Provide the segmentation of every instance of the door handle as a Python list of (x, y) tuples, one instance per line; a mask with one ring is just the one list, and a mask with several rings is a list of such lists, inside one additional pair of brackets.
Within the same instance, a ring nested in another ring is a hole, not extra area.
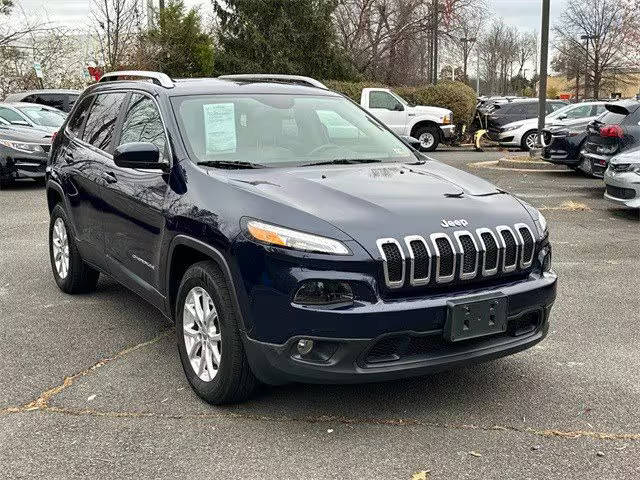
[(113, 172), (103, 172), (102, 175), (102, 177), (108, 184), (112, 184), (117, 182), (117, 178)]

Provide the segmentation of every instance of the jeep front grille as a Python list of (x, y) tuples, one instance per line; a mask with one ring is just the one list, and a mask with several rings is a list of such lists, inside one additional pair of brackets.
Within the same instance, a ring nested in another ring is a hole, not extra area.
[(479, 228), (473, 232), (464, 230), (447, 233), (434, 233), (427, 237), (417, 235), (404, 237), (404, 244), (393, 238), (379, 239), (377, 244), (382, 260), (384, 280), (387, 287), (393, 289), (401, 288), (407, 284), (414, 287), (432, 284), (445, 284), (456, 281), (465, 281), (477, 278), (487, 278), (502, 273), (527, 270), (532, 265), (536, 248), (535, 237), (529, 226), (523, 223), (512, 226), (502, 225), (494, 228)]

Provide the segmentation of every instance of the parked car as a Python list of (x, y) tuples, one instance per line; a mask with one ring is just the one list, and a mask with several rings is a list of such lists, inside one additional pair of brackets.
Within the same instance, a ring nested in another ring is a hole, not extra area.
[[(604, 102), (590, 102), (584, 103), (567, 105), (552, 112), (546, 116), (545, 123), (547, 127), (558, 126), (565, 126), (570, 129), (573, 125), (585, 124), (585, 120), (590, 121), (596, 118), (605, 111)], [(501, 128), (498, 138), (502, 146), (509, 147), (518, 147), (524, 150), (530, 150), (536, 147), (537, 139), (538, 117), (510, 123)]]
[(1, 118), (13, 125), (29, 127), (49, 133), (57, 132), (66, 118), (67, 114), (54, 108), (36, 104), (26, 103), (0, 103), (0, 118)]
[[(501, 128), (508, 124), (536, 117), (538, 114), (538, 107), (539, 103), (537, 99), (528, 99), (526, 100), (516, 100), (508, 103), (494, 104), (484, 112), (484, 116), (483, 125), (492, 139), (498, 141), (501, 132)], [(546, 113), (549, 114), (567, 105), (566, 102), (559, 100), (549, 100), (546, 104)]]
[(600, 117), (589, 124), (587, 128), (587, 138), (581, 152), (581, 160), (579, 168), (585, 172), (596, 177), (602, 178), (607, 167), (609, 160), (615, 155), (640, 145), (640, 102), (633, 100), (624, 100), (614, 103), (607, 103), (605, 107), (607, 111)]
[(631, 208), (640, 208), (640, 146), (614, 156), (609, 160), (607, 169), (604, 174), (604, 180), (606, 187), (604, 197), (613, 202)]
[(436, 150), (440, 143), (455, 137), (455, 128), (452, 111), (444, 108), (429, 106), (415, 106), (410, 104), (400, 96), (388, 89), (382, 88), (364, 88), (361, 93), (360, 105), (371, 113), (398, 135), (408, 135), (419, 140), (422, 151), (430, 152)]
[(409, 377), (508, 355), (528, 348), (545, 338), (556, 293), (556, 276), (551, 269), (551, 250), (545, 218), (536, 209), (479, 178), (433, 160), (406, 146), (392, 130), (342, 95), (323, 88), (269, 81), (206, 79), (179, 81), (157, 72), (111, 72), (84, 92), (53, 144), (47, 184), (50, 219), (50, 255), (54, 279), (61, 290), (70, 294), (95, 290), (101, 271), (128, 287), (175, 321), (179, 355), (188, 381), (200, 398), (215, 404), (246, 400), (259, 381), (276, 385), (291, 381), (322, 383), (367, 382)]
[(43, 183), (45, 176), (45, 170), (51, 146), (52, 135), (33, 128), (12, 126), (5, 123), (0, 123), (0, 189), (6, 188), (17, 179), (32, 179)]
[(592, 120), (574, 123), (570, 126), (551, 126), (544, 129), (542, 135), (543, 141), (542, 158), (551, 163), (565, 165), (570, 168), (578, 170), (582, 160), (580, 154), (587, 136), (587, 126)]
[(58, 89), (43, 89), (39, 90), (31, 90), (9, 94), (4, 101), (10, 103), (14, 103), (18, 102), (25, 103), (32, 103), (44, 105), (55, 108), (64, 112), (70, 112), (81, 92), (80, 90)]

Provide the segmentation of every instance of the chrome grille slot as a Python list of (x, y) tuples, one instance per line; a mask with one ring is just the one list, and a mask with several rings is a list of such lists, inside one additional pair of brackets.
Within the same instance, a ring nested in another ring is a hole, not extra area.
[(496, 274), (498, 270), (499, 253), (500, 249), (499, 244), (493, 231), (487, 228), (482, 228), (476, 230), (480, 243), (480, 247), (483, 252), (482, 276), (491, 276)]
[(453, 281), (455, 277), (456, 265), (456, 258), (454, 246), (449, 236), (443, 233), (431, 234), (430, 238), (434, 248), (436, 260), (435, 278), (437, 283), (447, 283)]
[(474, 278), (477, 274), (479, 251), (475, 240), (469, 231), (458, 231), (454, 233), (460, 251), (461, 253), (460, 266), (460, 279), (465, 280)]
[(409, 281), (412, 286), (418, 286), (425, 285), (429, 282), (431, 269), (431, 252), (427, 243), (423, 237), (419, 236), (407, 236), (404, 240), (408, 250), (409, 260)]
[(533, 261), (535, 250), (535, 238), (530, 228), (525, 223), (515, 224), (515, 228), (518, 235), (521, 247), (520, 250), (520, 268), (524, 269), (530, 267)]
[(495, 229), (497, 230), (502, 243), (503, 250), (502, 261), (502, 271), (506, 273), (514, 271), (516, 269), (518, 261), (518, 244), (515, 236), (511, 228), (507, 226), (500, 226)]
[(399, 288), (404, 285), (405, 271), (405, 257), (401, 246), (398, 241), (391, 238), (377, 240), (377, 245), (383, 261), (383, 268), (385, 283), (390, 288)]

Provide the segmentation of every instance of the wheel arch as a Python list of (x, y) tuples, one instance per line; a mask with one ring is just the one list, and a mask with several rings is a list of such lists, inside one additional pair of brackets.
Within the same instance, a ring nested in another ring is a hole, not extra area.
[(440, 127), (438, 123), (430, 119), (421, 118), (415, 121), (410, 127), (410, 136), (416, 138), (415, 135), (416, 131), (422, 127), (431, 126), (437, 129), (438, 133), (441, 134)]
[(64, 207), (64, 194), (62, 189), (56, 182), (49, 181), (47, 184), (47, 191), (46, 189), (48, 210), (50, 214), (57, 203), (61, 203)]
[(213, 261), (219, 268), (228, 284), (234, 306), (240, 322), (242, 331), (246, 332), (245, 316), (238, 300), (237, 283), (234, 279), (229, 263), (221, 250), (208, 244), (187, 235), (179, 234), (174, 237), (168, 250), (166, 269), (165, 287), (166, 297), (166, 309), (171, 318), (175, 313), (175, 304), (181, 279), (188, 268), (195, 263), (202, 261)]

